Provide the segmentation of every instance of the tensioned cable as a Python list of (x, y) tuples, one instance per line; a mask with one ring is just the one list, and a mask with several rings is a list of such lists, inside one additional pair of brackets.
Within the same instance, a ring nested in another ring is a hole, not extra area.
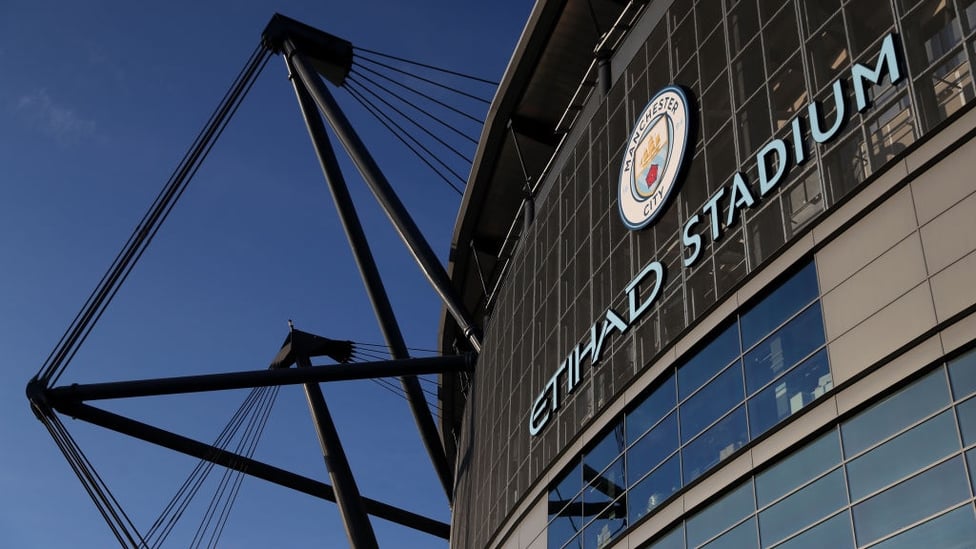
[(471, 80), (480, 82), (494, 86), (498, 86), (499, 83), (475, 76), (419, 62), (361, 47), (353, 46), (354, 50), (406, 63), (417, 66), (460, 77)]
[[(353, 91), (353, 86), (355, 86), (355, 91), (359, 93), (363, 100), (370, 104), (383, 118), (398, 129), (402, 135), (408, 138), (430, 156), (436, 162), (460, 181), (463, 186), (466, 182), (465, 179), (453, 169), (449, 166), (415, 137), (408, 132), (388, 114), (384, 112), (371, 101), (362, 94), (362, 90), (369, 91), (353, 80), (347, 79), (347, 84), (346, 89), (351, 92)], [(460, 188), (454, 187), (457, 192), (461, 193)], [(468, 163), (470, 167), (470, 161)]]
[[(359, 76), (379, 87), (383, 86), (368, 76), (358, 71), (357, 67), (377, 76), (436, 104), (458, 114), (479, 124), (483, 124), (483, 120), (462, 110), (437, 99), (430, 95), (411, 87), (406, 84), (387, 75), (381, 73), (363, 65), (354, 65), (350, 70), (350, 74)], [(477, 143), (477, 140), (465, 134), (461, 133), (462, 136)], [(384, 89), (389, 93), (396, 95), (391, 91)]]
[[(378, 347), (383, 349), (388, 352), (391, 349), (389, 345), (385, 344), (372, 343), (366, 342), (352, 342), (354, 346), (373, 347)], [(429, 349), (409, 347), (406, 347), (407, 350), (428, 353), (432, 353), (438, 355), (443, 355), (443, 353), (439, 351)]]
[[(412, 135), (391, 117), (361, 93), (363, 92), (358, 89), (362, 87), (355, 82), (347, 81), (346, 89), (351, 93), (354, 91), (359, 94), (359, 97), (373, 108), (372, 112), (377, 113), (391, 125), (400, 131), (400, 135), (407, 138), (430, 156), (435, 162), (446, 170), (458, 180), (463, 185), (465, 182), (464, 178), (446, 163), (418, 139)], [(451, 186), (460, 194), (462, 190), (453, 185)], [(386, 127), (392, 132), (393, 130), (388, 126)], [(356, 86), (356, 90), (351, 86)]]
[(134, 266), (165, 220), (223, 131), (270, 57), (270, 53), (260, 45), (252, 54), (234, 82), (167, 182), (114, 261), (43, 365), (37, 377), (48, 386), (53, 386), (71, 361)]
[(386, 87), (363, 74), (352, 71), (346, 79), (351, 82), (366, 90), (369, 94), (383, 102), (387, 106), (422, 130), (459, 156), (469, 164), (472, 160), (450, 145), (441, 140), (429, 130), (375, 92), (358, 80), (362, 78), (374, 86), (396, 98), (402, 103), (412, 108), (416, 111), (471, 142), (477, 145), (478, 141), (455, 127), (442, 120), (437, 116), (418, 105), (398, 95)]
[(370, 104), (357, 92), (348, 87), (346, 89), (355, 100), (365, 109), (371, 114), (399, 140), (409, 149), (440, 178), (456, 192), (463, 197), (463, 192), (410, 144), (394, 130)]
[[(350, 75), (347, 80), (357, 86), (371, 95), (422, 131), (470, 165), (472, 160), (456, 148), (448, 143), (418, 122), (381, 96), (372, 90), (366, 87), (362, 82)], [(437, 117), (425, 111), (421, 110), (422, 113), (442, 123)], [(393, 96), (403, 101), (399, 96)]]
[[(468, 93), (464, 91), (430, 79), (417, 75), (394, 66), (364, 57), (360, 56), (358, 58), (373, 64), (429, 84), (434, 86), (477, 101), (486, 105), (490, 105), (490, 100)], [(355, 65), (355, 56), (353, 63)]]

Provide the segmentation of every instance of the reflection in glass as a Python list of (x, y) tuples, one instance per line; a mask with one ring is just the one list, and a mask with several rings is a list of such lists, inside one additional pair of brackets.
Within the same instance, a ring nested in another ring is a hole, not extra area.
[(839, 468), (775, 504), (759, 514), (759, 522), (763, 547), (767, 547), (808, 525), (812, 524), (847, 504), (843, 470)]
[(666, 535), (656, 541), (646, 549), (685, 549), (684, 538), (684, 530), (681, 524), (679, 524)]
[(758, 505), (762, 507), (777, 499), (781, 496), (825, 471), (841, 461), (840, 447), (836, 430), (831, 431), (803, 447), (756, 477), (756, 490)]
[(733, 323), (704, 348), (696, 354), (678, 369), (678, 379), (679, 399), (684, 399), (696, 390), (740, 354), (739, 343), (738, 325)]
[(631, 485), (636, 482), (645, 474), (659, 464), (663, 460), (678, 449), (678, 434), (677, 415), (673, 413), (664, 420), (629, 449), (627, 453), (628, 481)]
[(626, 528), (627, 524), (625, 497), (621, 497), (602, 511), (593, 522), (587, 525), (583, 536), (585, 549), (601, 549), (609, 545), (616, 536)]
[(786, 418), (796, 413), (831, 389), (833, 385), (825, 348), (749, 400), (749, 416), (751, 437), (756, 437)]
[(976, 442), (976, 398), (971, 398), (957, 406), (957, 412), (962, 436), (963, 444), (967, 446)]
[(679, 458), (675, 455), (629, 490), (628, 495), (629, 517), (632, 524), (659, 505), (680, 488), (681, 484)]
[(745, 521), (733, 529), (712, 541), (701, 547), (704, 549), (739, 549), (757, 546), (757, 537), (755, 517)]
[(926, 549), (953, 549), (971, 547), (976, 539), (976, 519), (971, 505), (966, 505), (911, 529), (872, 547), (872, 549), (915, 549), (924, 547)]
[(851, 500), (856, 501), (914, 471), (918, 470), (959, 449), (959, 445), (953, 413), (949, 410), (915, 427), (848, 463), (849, 484)]
[(856, 539), (859, 545), (868, 543), (884, 535), (969, 498), (969, 489), (958, 479), (966, 477), (961, 456), (937, 466), (857, 505), (853, 509)]
[(692, 438), (732, 408), (744, 400), (741, 366), (741, 362), (736, 362), (715, 378), (707, 385), (679, 406), (681, 436), (682, 442), (686, 442)]
[(583, 490), (584, 517), (591, 516), (606, 504), (618, 497), (626, 488), (624, 464), (624, 457), (622, 456), (601, 473), (591, 469), (584, 463), (583, 470), (584, 480), (588, 482), (588, 486)]
[(624, 436), (624, 426), (623, 422), (618, 422), (611, 431), (607, 433), (601, 441), (591, 450), (585, 453), (583, 460), (583, 475), (585, 479), (588, 476), (586, 471), (596, 472), (600, 472), (618, 456), (623, 453), (626, 443)]
[(976, 350), (972, 350), (950, 362), (948, 367), (951, 386), (954, 398), (958, 400), (976, 392)]
[(742, 341), (744, 349), (748, 349), (756, 342), (817, 297), (819, 292), (814, 264), (812, 262), (784, 282), (773, 292), (742, 315), (741, 320)]
[[(582, 516), (582, 499), (581, 494), (567, 505), (563, 506), (551, 500), (549, 504), (550, 522), (547, 529), (548, 545), (549, 549), (558, 549), (568, 539), (582, 531), (584, 520)], [(560, 507), (554, 510), (556, 506)]]
[(854, 549), (854, 542), (849, 513), (845, 511), (785, 542), (776, 546), (776, 549)]
[(747, 481), (691, 518), (687, 522), (688, 543), (689, 547), (695, 547), (729, 527), (755, 511), (752, 487), (752, 483)]
[(675, 407), (675, 380), (672, 374), (634, 409), (625, 416), (628, 445), (636, 440)]
[(816, 302), (786, 325), (760, 343), (744, 357), (747, 392), (752, 393), (790, 368), (800, 360), (825, 343), (825, 338), (820, 303)]
[(842, 424), (841, 429), (844, 450), (847, 457), (853, 456), (883, 439), (943, 407), (949, 403), (948, 390), (943, 370), (939, 368), (914, 383), (870, 407), (850, 420)]
[(730, 456), (748, 441), (745, 411), (744, 406), (741, 406), (705, 432), (682, 450), (683, 470), (686, 483), (695, 479), (720, 461)]

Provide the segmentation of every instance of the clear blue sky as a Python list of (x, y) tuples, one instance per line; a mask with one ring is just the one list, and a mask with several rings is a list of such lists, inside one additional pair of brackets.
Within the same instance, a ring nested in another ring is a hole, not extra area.
[[(343, 37), (360, 46), (499, 79), (532, 5), (528, 1), (474, 2), (366, 0), (351, 2), (89, 2), (2, 0), (0, 8), (0, 320), (0, 547), (111, 547), (115, 540), (45, 430), (30, 412), (23, 390), (100, 278), (256, 44), (268, 19), (277, 11)], [(64, 377), (62, 384), (265, 368), (287, 333), (286, 319), (294, 319), (298, 328), (330, 337), (369, 342), (382, 341), (312, 150), (280, 57), (269, 65), (218, 145)], [(450, 513), (404, 402), (371, 382), (357, 382), (323, 387), (363, 494), (446, 521)], [(220, 544), (227, 547), (342, 547), (347, 545), (336, 506), (256, 479), (247, 479)], [(155, 518), (196, 461), (68, 418), (65, 423), (142, 531)], [(351, 167), (345, 170), (407, 340), (411, 347), (434, 348), (440, 305)], [(355, 108), (348, 112), (436, 251), (445, 258), (460, 199)], [(283, 388), (255, 458), (323, 480), (328, 480), (300, 388)], [(114, 402), (107, 407), (199, 439), (213, 439), (244, 397), (244, 392)], [(374, 518), (373, 524), (383, 547), (438, 547), (438, 540)], [(200, 517), (189, 509), (170, 545), (185, 546)], [(351, 106), (348, 95), (339, 90), (340, 104)]]

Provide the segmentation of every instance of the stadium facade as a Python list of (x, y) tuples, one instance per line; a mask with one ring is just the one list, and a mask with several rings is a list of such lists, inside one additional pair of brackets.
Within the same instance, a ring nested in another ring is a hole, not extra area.
[[(454, 235), (450, 269), (455, 285), (484, 328), (483, 348), (473, 377), (443, 377), (443, 436), (458, 458), (451, 547), (558, 548), (970, 547), (976, 536), (976, 217), (976, 117), (972, 69), (976, 56), (976, 2), (968, 0), (653, 0), (646, 2), (537, 1), (489, 113)], [(444, 350), (464, 349), (464, 334), (445, 316), (441, 331)]]

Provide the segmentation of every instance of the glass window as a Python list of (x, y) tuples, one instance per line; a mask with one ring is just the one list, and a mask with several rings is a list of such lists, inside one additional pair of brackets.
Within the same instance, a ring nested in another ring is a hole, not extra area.
[(576, 498), (567, 506), (553, 513), (553, 502), (550, 501), (550, 522), (547, 529), (548, 545), (549, 549), (556, 549), (562, 546), (564, 542), (582, 531), (584, 520), (582, 517), (582, 496)]
[(915, 427), (848, 463), (849, 484), (851, 500), (856, 501), (885, 486), (909, 474), (930, 464), (960, 448), (951, 409)]
[(682, 400), (699, 388), (740, 354), (739, 343), (738, 324), (732, 324), (703, 349), (679, 368), (677, 373), (678, 381), (679, 399)]
[(953, 360), (948, 366), (950, 381), (954, 398), (958, 400), (976, 392), (976, 349)]
[(904, 43), (916, 45), (913, 47), (907, 47), (905, 52), (910, 69), (915, 74), (921, 73), (931, 63), (961, 43), (961, 28), (952, 3), (944, 0), (925, 0), (907, 17), (903, 17)]
[(680, 465), (679, 458), (675, 455), (629, 490), (628, 495), (629, 517), (632, 524), (658, 506), (681, 487)]
[[(791, 8), (779, 11), (775, 18), (763, 31), (764, 51), (767, 61), (767, 73), (771, 74), (776, 71), (789, 56), (799, 51), (799, 43), (800, 35), (796, 32), (796, 17), (795, 10)], [(803, 81), (802, 72), (794, 75), (801, 85)]]
[(626, 415), (626, 430), (628, 445), (639, 438), (675, 407), (675, 381), (673, 373), (634, 409)]
[(960, 48), (944, 59), (924, 75), (916, 81), (919, 108), (924, 126), (926, 130), (933, 128), (972, 100), (974, 95), (972, 77), (964, 49)]
[(718, 463), (731, 455), (748, 441), (745, 412), (744, 405), (740, 407), (706, 431), (682, 450), (683, 471), (685, 482), (690, 482)]
[(683, 525), (679, 525), (667, 534), (650, 545), (647, 549), (685, 549), (684, 538), (684, 532)]
[(957, 412), (962, 436), (963, 444), (967, 446), (976, 442), (976, 398), (971, 398), (957, 406)]
[(558, 483), (549, 493), (550, 509), (553, 503), (560, 502), (564, 504), (568, 502), (580, 492), (582, 488), (582, 468), (578, 461), (576, 466), (571, 469)]
[(628, 482), (633, 484), (678, 449), (678, 435), (677, 414), (673, 413), (664, 420), (629, 449), (627, 454)]
[(776, 549), (854, 549), (854, 542), (849, 513), (844, 511), (791, 539), (777, 546)]
[(874, 405), (843, 424), (841, 428), (844, 450), (847, 457), (853, 456), (883, 439), (930, 414), (948, 404), (949, 400), (948, 390), (943, 370), (939, 368), (923, 378)]
[[(812, 78), (816, 90), (822, 89), (847, 72), (851, 62), (851, 58), (848, 51), (843, 17), (839, 14), (828, 21), (824, 27), (812, 34), (806, 44), (810, 62), (809, 66), (812, 73)], [(806, 4), (818, 2), (803, 2)]]
[(615, 537), (627, 527), (626, 498), (622, 497), (602, 511), (595, 520), (586, 526), (583, 536), (585, 548), (595, 548), (599, 549), (608, 546)]
[(755, 517), (745, 521), (733, 529), (712, 541), (701, 547), (704, 549), (739, 549), (753, 547), (757, 546), (757, 532), (756, 530)]
[(791, 316), (817, 297), (819, 292), (814, 264), (812, 262), (783, 283), (774, 291), (744, 314), (741, 319), (743, 348), (748, 349), (756, 342), (761, 339)]
[(588, 469), (584, 463), (584, 479), (589, 482), (583, 493), (583, 499), (585, 511), (584, 517), (591, 516), (600, 509), (594, 504), (608, 503), (622, 494), (625, 488), (624, 470), (624, 456), (622, 456), (602, 472), (598, 473)]
[(822, 315), (819, 301), (814, 304), (755, 347), (744, 357), (747, 392), (751, 394), (771, 380), (786, 371), (803, 358), (807, 356), (825, 343)]
[[(731, 56), (735, 56), (743, 47), (759, 33), (759, 24), (758, 15), (755, 2), (751, 0), (748, 0), (739, 2), (733, 7), (729, 1), (729, 12), (726, 20), (729, 28), (729, 38), (731, 49)], [(761, 67), (761, 63), (757, 63)]]
[(749, 400), (749, 416), (751, 437), (757, 437), (784, 419), (796, 413), (832, 388), (832, 377), (829, 369), (826, 348), (813, 356)]
[(835, 429), (803, 447), (756, 477), (756, 489), (758, 505), (762, 507), (777, 499), (786, 493), (832, 467), (841, 461), (839, 440)]
[(976, 449), (968, 451), (966, 455), (972, 488), (976, 493)]
[(951, 549), (969, 547), (973, 547), (973, 540), (976, 540), (976, 519), (971, 505), (966, 505), (913, 528), (881, 543), (872, 547), (872, 549)]
[(707, 507), (687, 521), (688, 547), (696, 547), (755, 511), (752, 482), (745, 482), (731, 492)]
[(595, 474), (600, 472), (623, 452), (625, 448), (626, 442), (624, 438), (624, 426), (621, 420), (597, 445), (584, 455), (583, 462), (583, 476), (587, 481)]
[(891, 532), (932, 514), (969, 498), (969, 489), (960, 480), (966, 478), (961, 456), (935, 467), (867, 500), (853, 508), (856, 539), (859, 545), (869, 543)]
[(836, 12), (840, 8), (841, 0), (819, 0), (814, 2), (808, 1), (804, 1), (800, 3), (803, 9), (803, 14), (805, 18), (807, 33), (811, 34), (826, 22), (828, 18)]
[(763, 548), (767, 547), (808, 525), (812, 524), (847, 504), (843, 469), (839, 468), (782, 500), (759, 514), (759, 522)]
[(737, 361), (703, 388), (679, 406), (681, 438), (685, 443), (699, 433), (705, 428), (738, 404), (744, 400), (743, 385), (741, 369), (741, 363)]
[[(845, 7), (845, 17), (849, 30), (848, 35), (854, 58), (858, 58), (877, 40), (893, 28), (893, 20), (890, 3), (886, 2), (855, 2), (848, 3)], [(874, 56), (867, 62), (873, 62)]]

